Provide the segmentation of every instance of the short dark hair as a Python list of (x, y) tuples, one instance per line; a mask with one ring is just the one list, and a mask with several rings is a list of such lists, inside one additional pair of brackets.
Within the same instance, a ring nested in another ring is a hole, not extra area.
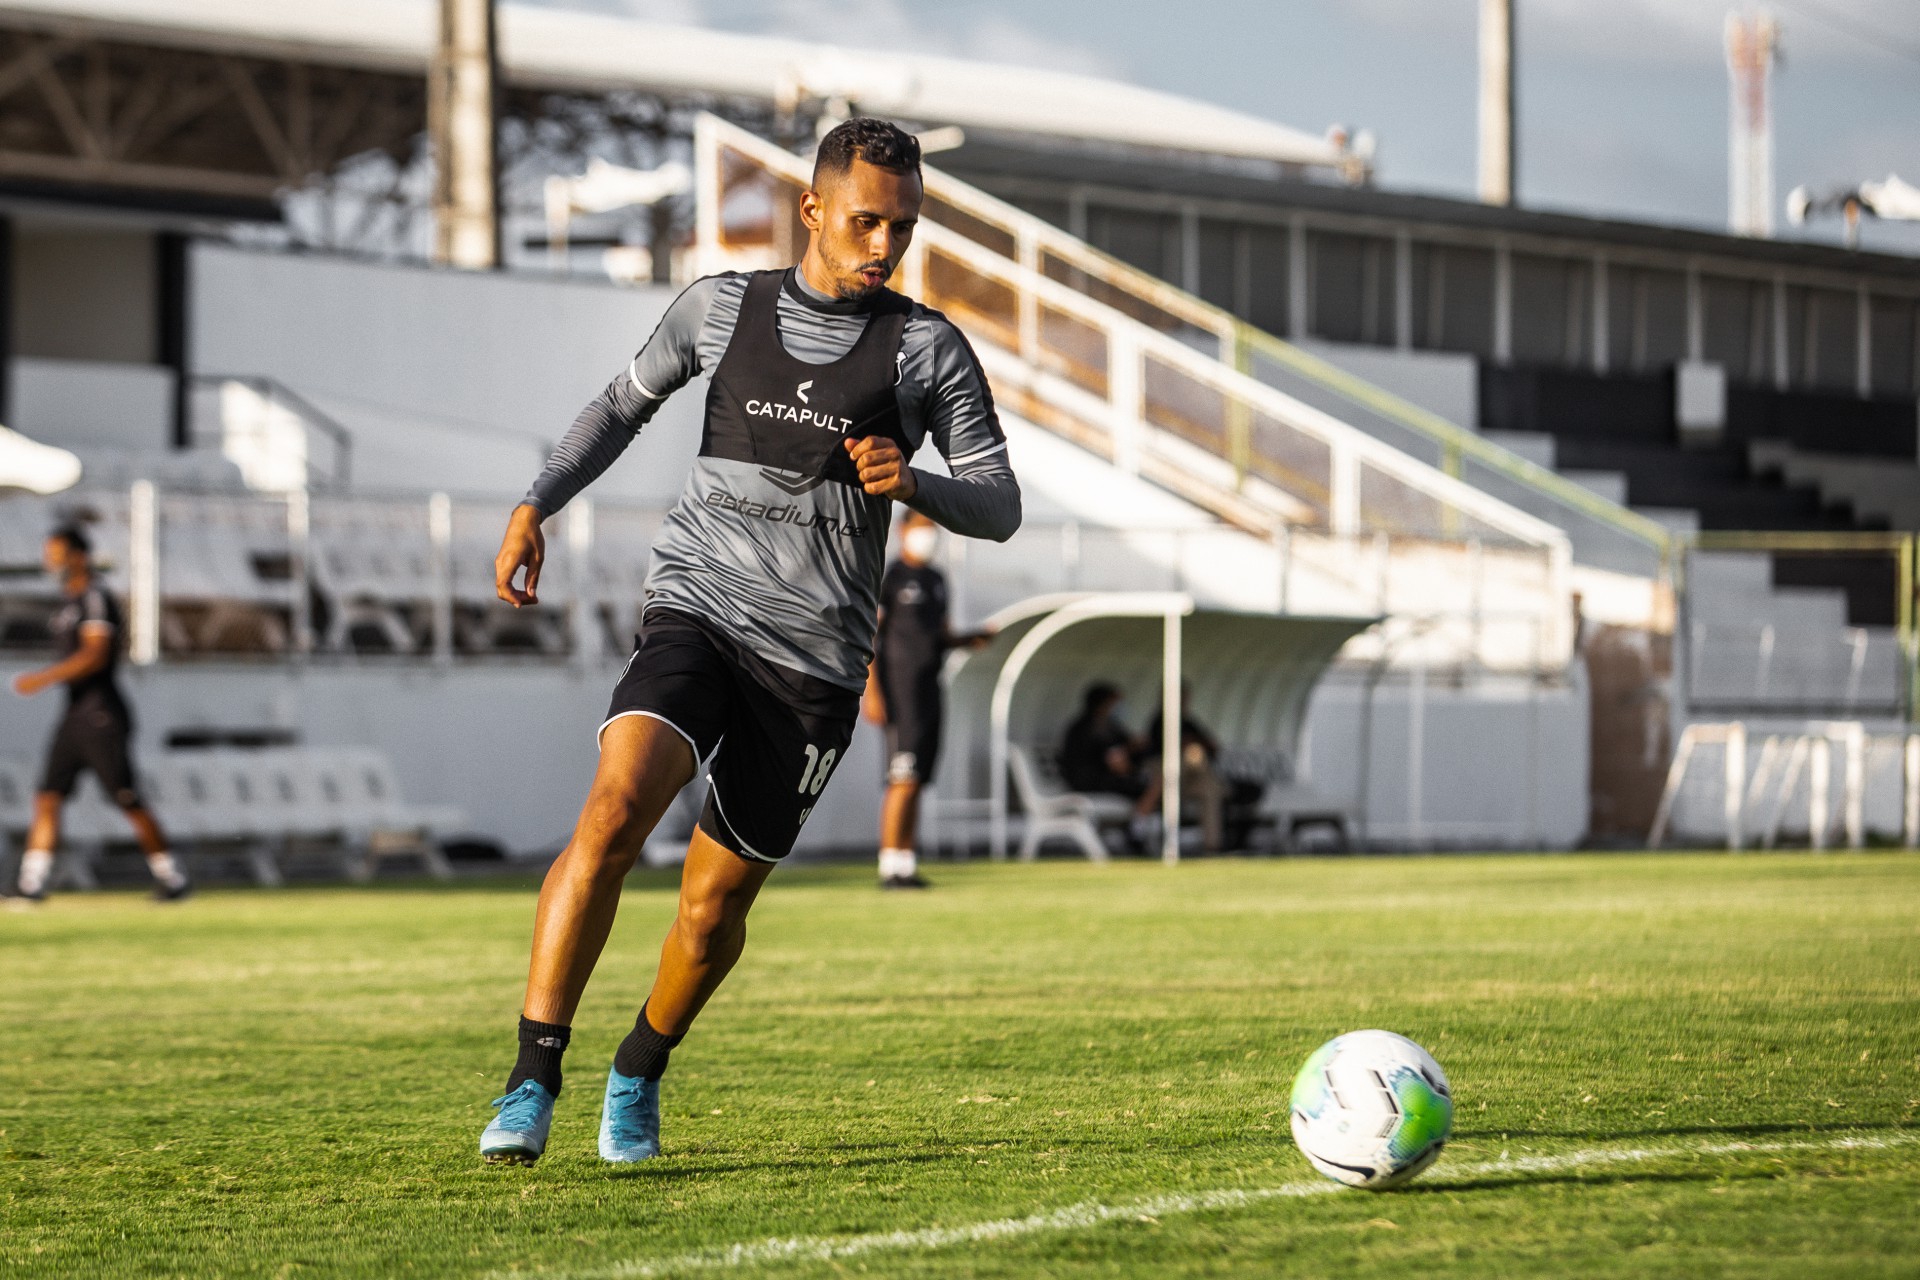
[(823, 137), (818, 148), (813, 176), (816, 191), (824, 178), (842, 175), (850, 170), (855, 159), (898, 173), (913, 173), (917, 178), (921, 169), (921, 149), (918, 139), (890, 121), (869, 117), (854, 117), (835, 127)]
[(1086, 714), (1097, 712), (1100, 708), (1121, 697), (1121, 690), (1114, 684), (1104, 681), (1097, 681), (1088, 685), (1083, 694), (1083, 709)]
[(71, 549), (82, 554), (90, 555), (92, 551), (91, 540), (82, 527), (77, 524), (64, 524), (57, 527), (48, 535), (49, 539), (65, 542)]

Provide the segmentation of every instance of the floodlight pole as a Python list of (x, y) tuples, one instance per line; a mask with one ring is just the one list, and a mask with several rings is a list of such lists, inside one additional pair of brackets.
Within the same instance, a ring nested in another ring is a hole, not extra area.
[(499, 78), (497, 23), (494, 0), (440, 0), (438, 38), (428, 80), (428, 115), (434, 155), (435, 262), (468, 269), (494, 269), (501, 264), (501, 246), (498, 156)]
[(1481, 202), (1508, 207), (1514, 203), (1516, 159), (1514, 123), (1515, 103), (1513, 66), (1515, 53), (1513, 0), (1480, 0), (1479, 52), (1480, 72), (1479, 96), (1478, 185)]

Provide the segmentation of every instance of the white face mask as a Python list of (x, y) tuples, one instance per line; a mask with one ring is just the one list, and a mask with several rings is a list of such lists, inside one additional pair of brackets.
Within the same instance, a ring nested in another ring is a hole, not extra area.
[(931, 561), (939, 547), (939, 530), (931, 525), (920, 524), (908, 529), (902, 533), (902, 548), (904, 553), (920, 561)]

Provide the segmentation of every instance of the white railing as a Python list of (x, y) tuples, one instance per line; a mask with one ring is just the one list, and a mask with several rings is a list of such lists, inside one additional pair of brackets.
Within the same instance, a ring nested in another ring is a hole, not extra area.
[[(643, 602), (651, 550), (665, 511), (578, 499), (550, 530), (540, 609), (516, 611), (493, 600), (492, 558), (512, 502), (423, 494), (349, 497), (298, 492), (282, 495), (184, 492), (144, 482), (128, 490), (82, 490), (52, 500), (21, 498), (0, 507), (0, 564), (29, 562), (61, 509), (85, 508), (110, 589), (126, 594), (132, 659), (138, 665), (179, 660), (453, 661), (505, 657), (595, 665), (624, 659)], [(1017, 601), (1058, 592), (1158, 590), (1191, 594), (1208, 607), (1298, 614), (1422, 618), (1422, 638), (1393, 652), (1394, 664), (1518, 673), (1556, 671), (1567, 659), (1548, 645), (1551, 563), (1539, 550), (1290, 529), (1264, 540), (1225, 524), (1128, 526), (1035, 519), (1011, 545), (948, 539), (942, 553), (957, 625), (968, 626)], [(0, 617), (23, 636), (58, 603), (49, 582), (20, 573), (0, 580)], [(1372, 632), (1353, 641), (1348, 659), (1375, 662), (1379, 640)]]
[(1753, 711), (1800, 709), (1804, 715), (1822, 711), (1845, 715), (1866, 714), (1899, 715), (1904, 708), (1909, 672), (1896, 627), (1837, 626), (1822, 630), (1766, 622), (1694, 621), (1689, 628), (1686, 654), (1688, 705), (1696, 710)]
[(1671, 836), (1723, 838), (1727, 849), (1775, 848), (1791, 823), (1799, 826), (1810, 848), (1819, 850), (1839, 844), (1862, 849), (1872, 833), (1898, 839), (1906, 848), (1920, 847), (1920, 733), (1874, 728), (1859, 720), (1813, 720), (1777, 727), (1771, 731), (1737, 720), (1689, 725), (1679, 738), (1648, 839), (1649, 848), (1660, 848)]
[[(998, 398), (1014, 412), (1264, 538), (1295, 528), (1349, 537), (1378, 531), (1399, 538), (1537, 549), (1550, 563), (1547, 612), (1555, 616), (1546, 648), (1558, 652), (1567, 644), (1569, 543), (1564, 532), (1241, 372), (1175, 334), (1200, 329), (1225, 341), (1232, 335), (1206, 314), (1211, 310), (1166, 286), (1145, 300), (1136, 292), (1094, 297), (1106, 264), (1079, 242), (930, 170), (929, 194), (963, 209), (987, 237), (1012, 237), (996, 251), (945, 222), (924, 217), (900, 272), (904, 291), (946, 311), (975, 341)], [(794, 261), (803, 235), (792, 209), (811, 176), (804, 160), (715, 118), (703, 116), (696, 130), (697, 270), (764, 268)], [(1044, 270), (1049, 260), (1072, 270)]]
[[(1252, 373), (1258, 366), (1282, 372), (1287, 381), (1348, 408), (1388, 445), (1440, 464), (1447, 475), (1472, 479), (1476, 488), (1507, 498), (1565, 531), (1574, 531), (1601, 560), (1622, 556), (1653, 566), (1665, 552), (1667, 541), (1663, 528), (1470, 431), (1371, 385), (1309, 353), (1257, 329), (1226, 310), (1105, 253), (1060, 228), (935, 168), (924, 170), (928, 200), (921, 224), (946, 227), (976, 246), (1047, 279), (1065, 283), (1078, 292), (1239, 371)], [(700, 204), (699, 245), (721, 245), (729, 239), (726, 200), (737, 185), (722, 152), (732, 151), (741, 161), (803, 187), (808, 178), (806, 162), (727, 122), (707, 116), (696, 125), (696, 150), (704, 163), (695, 182)], [(761, 206), (776, 258), (798, 249), (805, 234), (795, 221), (781, 219), (776, 201)], [(1023, 305), (1019, 319), (1023, 352), (1036, 329), (1032, 307)], [(765, 266), (766, 262), (737, 259), (731, 266)]]

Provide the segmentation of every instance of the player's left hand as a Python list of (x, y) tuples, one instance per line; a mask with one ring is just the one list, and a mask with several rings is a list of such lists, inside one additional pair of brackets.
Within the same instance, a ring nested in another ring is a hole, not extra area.
[(856, 467), (860, 481), (866, 493), (902, 502), (910, 500), (917, 493), (917, 482), (904, 456), (892, 441), (883, 436), (870, 436), (858, 439), (846, 439), (843, 444)]
[(12, 683), (13, 690), (20, 696), (31, 697), (41, 692), (47, 687), (47, 683), (39, 673), (30, 672), (17, 676)]

